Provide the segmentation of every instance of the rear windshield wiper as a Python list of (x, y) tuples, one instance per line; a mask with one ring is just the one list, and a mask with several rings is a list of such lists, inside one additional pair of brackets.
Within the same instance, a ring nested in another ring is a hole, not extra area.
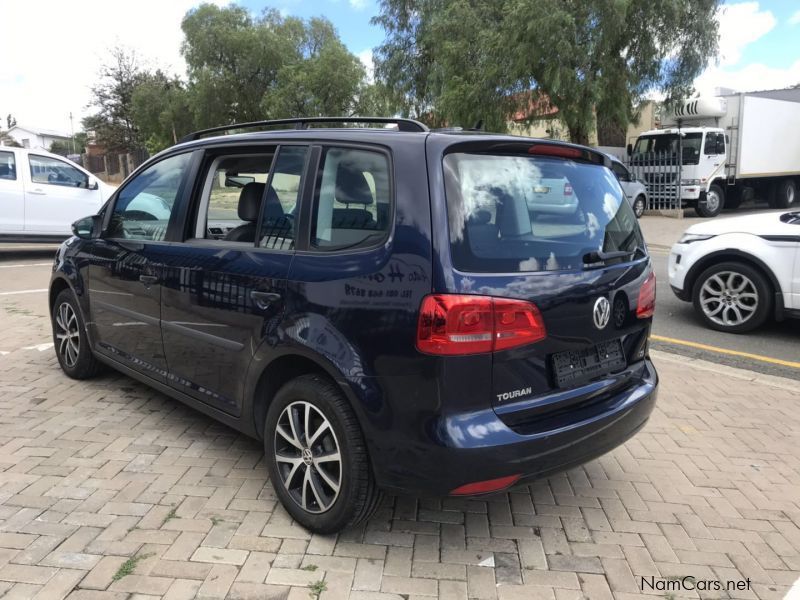
[(631, 250), (627, 251), (616, 251), (610, 252), (594, 251), (584, 254), (583, 259), (583, 264), (590, 265), (600, 263), (605, 263), (611, 260), (630, 257), (635, 258), (637, 255), (642, 256), (646, 256), (645, 250), (638, 245)]

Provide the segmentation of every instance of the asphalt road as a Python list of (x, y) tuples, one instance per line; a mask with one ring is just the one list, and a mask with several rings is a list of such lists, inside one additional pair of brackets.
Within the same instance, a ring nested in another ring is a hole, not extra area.
[[(763, 360), (725, 354), (721, 352), (653, 340), (651, 347), (718, 363), (800, 380), (800, 368), (776, 364), (771, 359), (800, 363), (800, 320), (777, 323), (771, 322), (758, 331), (744, 335), (725, 334), (705, 328), (695, 314), (692, 306), (677, 299), (669, 288), (667, 273), (667, 252), (659, 249), (652, 249), (652, 258), (657, 275), (657, 306), (653, 335), (678, 339), (689, 344), (698, 343), (730, 351), (761, 355)], [(25, 310), (43, 317), (47, 315), (46, 290), (48, 286), (55, 246), (20, 246), (0, 245), (0, 309)], [(30, 339), (31, 344), (45, 343), (50, 341)], [(0, 351), (10, 349), (4, 348), (0, 338)]]

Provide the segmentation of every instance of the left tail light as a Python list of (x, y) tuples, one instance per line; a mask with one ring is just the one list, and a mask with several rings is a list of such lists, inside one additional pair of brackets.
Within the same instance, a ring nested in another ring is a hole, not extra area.
[(546, 331), (540, 311), (533, 303), (527, 301), (471, 295), (437, 294), (424, 297), (420, 310), (416, 344), (421, 352), (437, 355), (463, 355), (485, 353), (513, 348), (539, 341), (546, 337)]
[(645, 280), (640, 289), (638, 299), (636, 314), (639, 319), (649, 318), (654, 315), (656, 298), (656, 277), (654, 272), (651, 272)]

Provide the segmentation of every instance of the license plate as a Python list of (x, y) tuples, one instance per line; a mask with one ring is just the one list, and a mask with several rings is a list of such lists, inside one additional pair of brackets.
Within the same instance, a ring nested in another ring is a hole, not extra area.
[(581, 350), (557, 353), (553, 355), (553, 367), (556, 385), (561, 388), (572, 386), (625, 367), (626, 361), (621, 341), (620, 339), (604, 342)]
[(549, 193), (550, 189), (550, 187), (544, 186), (534, 186), (533, 191), (537, 194), (545, 194)]

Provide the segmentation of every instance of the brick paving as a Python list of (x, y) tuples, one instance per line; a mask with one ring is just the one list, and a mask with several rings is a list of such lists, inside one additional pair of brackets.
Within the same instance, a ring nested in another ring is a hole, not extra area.
[[(657, 363), (662, 379), (660, 402), (648, 426), (625, 446), (584, 466), (504, 495), (477, 500), (389, 497), (367, 525), (333, 536), (312, 535), (294, 524), (277, 502), (267, 477), (259, 444), (124, 376), (110, 373), (90, 382), (73, 382), (60, 373), (51, 349), (22, 348), (48, 341), (48, 323), (40, 307), (30, 310), (18, 299), (0, 301), (0, 386), (0, 591), (2, 598), (138, 599), (245, 598), (457, 599), (546, 600), (665, 598), (782, 598), (800, 574), (800, 388), (788, 380), (753, 380), (731, 370), (732, 377), (663, 356)], [(642, 590), (642, 579), (669, 584), (688, 575), (700, 580), (750, 581), (750, 589), (726, 592)]]

